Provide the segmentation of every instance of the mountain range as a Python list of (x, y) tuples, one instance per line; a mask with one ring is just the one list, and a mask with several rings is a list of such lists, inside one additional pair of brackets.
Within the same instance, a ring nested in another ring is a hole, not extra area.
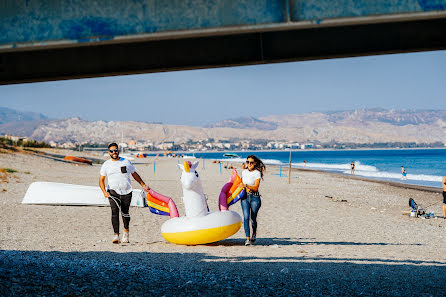
[(49, 119), (44, 115), (39, 113), (29, 112), (23, 112), (8, 108), (0, 107), (0, 134), (5, 134), (5, 133), (23, 136), (30, 136), (39, 124)]
[(39, 141), (104, 143), (114, 141), (142, 140), (152, 142), (174, 141), (176, 143), (209, 139), (238, 140), (246, 139), (259, 140), (330, 143), (355, 143), (360, 144), (394, 142), (410, 142), (423, 143), (446, 142), (446, 111), (440, 110), (389, 110), (378, 108), (282, 115), (272, 115), (258, 118), (246, 117), (219, 121), (205, 127), (198, 127), (127, 121), (87, 121), (77, 117), (71, 118), (52, 120), (41, 114), (33, 113), (25, 113), (5, 108), (0, 108), (0, 133), (26, 136)]

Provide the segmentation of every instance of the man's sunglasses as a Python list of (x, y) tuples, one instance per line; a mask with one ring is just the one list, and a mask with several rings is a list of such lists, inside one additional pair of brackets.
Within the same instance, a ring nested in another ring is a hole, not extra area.
[(117, 149), (113, 149), (115, 150), (109, 150), (110, 153), (116, 153), (120, 150)]
[(255, 164), (255, 162), (254, 161), (250, 162), (252, 161), (246, 161), (246, 164)]

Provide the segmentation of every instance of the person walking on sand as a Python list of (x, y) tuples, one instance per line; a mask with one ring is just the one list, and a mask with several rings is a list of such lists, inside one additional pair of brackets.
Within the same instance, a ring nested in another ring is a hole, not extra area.
[(402, 173), (401, 180), (405, 179), (406, 181), (407, 179), (407, 173), (404, 167), (405, 166), (401, 166), (401, 171)]
[(352, 160), (351, 165), (351, 175), (354, 175), (355, 169), (355, 164)]
[(445, 221), (446, 219), (446, 176), (444, 176), (442, 181), (443, 193), (443, 203), (442, 208), (444, 216)]
[[(112, 242), (116, 244), (120, 243), (119, 222), (119, 211), (121, 210), (124, 227), (124, 234), (122, 240), (123, 243), (129, 243), (129, 224), (130, 220), (129, 209), (132, 197), (132, 189), (130, 175), (143, 187), (144, 191), (148, 192), (150, 189), (143, 181), (135, 169), (132, 163), (126, 159), (119, 156), (119, 149), (117, 143), (112, 143), (108, 145), (108, 152), (111, 159), (107, 160), (102, 166), (100, 172), (99, 185), (105, 197), (109, 199), (112, 212), (111, 219), (114, 232), (114, 237)], [(105, 181), (106, 176), (108, 180), (108, 185), (106, 190)]]
[[(250, 245), (256, 241), (257, 223), (257, 218), (258, 212), (261, 206), (261, 198), (258, 189), (259, 189), (260, 181), (263, 177), (263, 173), (266, 168), (262, 161), (254, 155), (247, 156), (246, 164), (247, 168), (242, 171), (242, 184), (241, 186), (245, 188), (246, 193), (241, 200), (241, 204), (244, 220), (244, 229), (246, 237), (245, 245)], [(252, 236), (250, 232), (250, 218), (252, 223)]]

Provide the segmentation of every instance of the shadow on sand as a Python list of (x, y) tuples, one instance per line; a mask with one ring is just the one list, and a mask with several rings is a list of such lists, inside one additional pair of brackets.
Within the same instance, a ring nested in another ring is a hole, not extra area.
[[(421, 244), (410, 244), (388, 243), (380, 243), (368, 242), (364, 243), (358, 242), (323, 242), (315, 241), (314, 242), (315, 238), (258, 238), (255, 243), (256, 246), (266, 246), (277, 245), (281, 246), (300, 245), (336, 245), (347, 246), (351, 245), (364, 246), (371, 246), (402, 245), (423, 245)], [(245, 240), (243, 239), (228, 239), (210, 244), (207, 246), (244, 246)]]
[[(446, 274), (446, 262), (384, 259), (312, 257), (306, 257), (296, 251), (296, 257), (251, 257), (248, 246), (245, 257), (223, 257), (201, 253), (104, 252), (13, 251), (0, 250), (0, 296), (46, 295), (69, 296), (111, 295), (122, 296), (151, 295), (170, 296), (212, 295), (216, 296), (233, 295), (253, 296), (326, 295), (389, 295), (393, 296), (424, 295), (444, 295)], [(271, 238), (263, 240), (269, 244), (278, 244), (286, 239)], [(332, 244), (362, 244), (341, 242)], [(303, 242), (299, 239), (298, 244)]]

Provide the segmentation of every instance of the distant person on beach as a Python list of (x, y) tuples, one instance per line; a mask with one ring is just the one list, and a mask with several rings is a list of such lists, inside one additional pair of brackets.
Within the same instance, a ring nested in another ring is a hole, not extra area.
[[(108, 152), (111, 159), (107, 160), (102, 166), (100, 172), (99, 185), (105, 197), (109, 199), (112, 212), (111, 219), (114, 232), (114, 237), (112, 242), (116, 244), (120, 243), (119, 222), (119, 211), (121, 210), (124, 227), (124, 234), (122, 240), (123, 243), (129, 243), (129, 224), (130, 220), (129, 209), (132, 197), (132, 189), (130, 175), (145, 189), (143, 190), (147, 192), (151, 189), (143, 181), (135, 169), (132, 163), (126, 159), (119, 157), (119, 149), (117, 143), (111, 143), (108, 147)], [(108, 180), (108, 185), (106, 190), (105, 181), (106, 176)]]
[(446, 219), (446, 177), (445, 175), (442, 181), (443, 193), (443, 204), (442, 208), (444, 216), (444, 219)]
[(407, 179), (407, 172), (404, 167), (405, 166), (401, 166), (401, 171), (402, 173), (401, 180), (405, 179), (406, 181)]
[(352, 160), (351, 165), (351, 175), (354, 175), (355, 169), (355, 164)]
[[(241, 205), (243, 213), (244, 219), (244, 227), (246, 238), (245, 245), (250, 245), (256, 241), (257, 223), (257, 215), (259, 210), (261, 206), (261, 198), (258, 189), (259, 189), (260, 181), (263, 177), (263, 173), (266, 168), (262, 161), (254, 155), (247, 156), (246, 164), (247, 168), (242, 171), (242, 187), (244, 187), (246, 191), (245, 196), (241, 200)], [(250, 218), (252, 223), (252, 234), (251, 236), (250, 229)]]
[(306, 167), (306, 160), (304, 160), (304, 167)]

